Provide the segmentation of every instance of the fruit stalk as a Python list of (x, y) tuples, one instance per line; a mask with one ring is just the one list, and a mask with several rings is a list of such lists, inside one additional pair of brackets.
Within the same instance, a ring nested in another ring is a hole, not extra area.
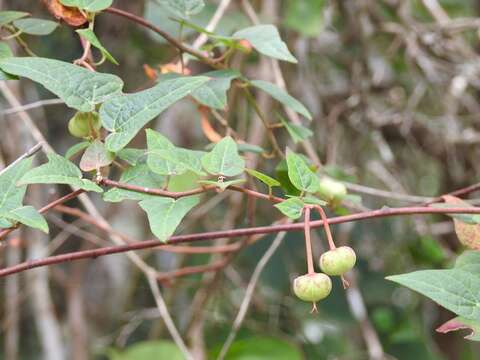
[(314, 271), (313, 258), (311, 241), (310, 230), (310, 218), (311, 208), (307, 206), (304, 210), (305, 211), (304, 216), (305, 220), (304, 224), (305, 240), (306, 255), (307, 261), (307, 268), (308, 274), (314, 274)]
[(322, 207), (318, 206), (316, 206), (317, 211), (318, 211), (323, 222), (323, 225), (327, 239), (329, 246), (330, 250), (334, 250), (336, 247), (334, 242), (333, 239), (328, 221), (328, 219), (325, 212)]

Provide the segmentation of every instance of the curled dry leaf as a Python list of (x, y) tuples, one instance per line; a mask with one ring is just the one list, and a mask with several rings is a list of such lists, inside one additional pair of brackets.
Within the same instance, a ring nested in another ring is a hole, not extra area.
[(215, 143), (219, 142), (222, 138), (222, 136), (217, 132), (214, 129), (209, 121), (208, 116), (208, 109), (205, 107), (199, 106), (199, 111), (201, 119), (201, 124), (202, 130), (204, 134), (210, 142)]
[[(480, 250), (480, 224), (469, 224), (455, 218), (454, 219), (455, 231), (460, 242), (464, 245), (471, 249)], [(462, 207), (466, 207), (473, 206), (468, 203), (456, 197), (448, 195), (443, 196), (445, 203)]]
[(437, 332), (442, 333), (447, 333), (452, 331), (465, 330), (470, 330), (469, 334), (465, 336), (465, 339), (476, 341), (480, 341), (480, 323), (461, 317), (456, 317), (446, 322), (436, 329)]
[(43, 2), (46, 6), (51, 14), (56, 18), (63, 21), (71, 26), (77, 27), (82, 25), (86, 23), (87, 19), (77, 8), (67, 7), (63, 5), (57, 0), (43, 0)]

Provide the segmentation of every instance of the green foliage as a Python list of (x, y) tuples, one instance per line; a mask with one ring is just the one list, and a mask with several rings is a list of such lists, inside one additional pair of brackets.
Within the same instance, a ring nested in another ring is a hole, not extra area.
[(279, 117), (282, 123), (286, 129), (292, 139), (296, 144), (301, 142), (305, 140), (313, 135), (313, 132), (309, 129), (301, 125), (294, 124), (285, 120), (283, 117)]
[(123, 81), (115, 75), (93, 72), (82, 67), (58, 60), (36, 57), (11, 57), (0, 59), (0, 69), (8, 73), (28, 78), (39, 83), (63, 100), (67, 106), (71, 107), (83, 112), (89, 112), (95, 110), (96, 105), (103, 102), (112, 96), (120, 92), (123, 86)]
[(231, 137), (227, 136), (217, 143), (211, 151), (202, 157), (201, 162), (205, 170), (209, 173), (215, 175), (220, 175), (229, 177), (238, 175), (244, 171), (245, 165), (245, 161), (238, 153), (237, 145)]
[(128, 144), (142, 127), (170, 106), (179, 100), (188, 95), (195, 89), (208, 81), (206, 77), (199, 76), (197, 77), (184, 77), (163, 81), (149, 89), (132, 94), (123, 94), (107, 100), (100, 108), (100, 116), (103, 126), (112, 133), (106, 137), (106, 146), (109, 151), (116, 152), (120, 150)]
[(0, 26), (3, 26), (8, 24), (18, 19), (29, 16), (29, 14), (25, 12), (15, 11), (0, 11)]
[(104, 144), (100, 140), (96, 139), (87, 147), (82, 157), (79, 165), (81, 170), (86, 172), (91, 171), (98, 170), (103, 167), (110, 165), (114, 161), (115, 155), (107, 150)]
[(192, 92), (192, 96), (199, 102), (204, 105), (213, 108), (222, 110), (226, 108), (227, 104), (227, 98), (226, 94), (230, 87), (232, 80), (241, 76), (241, 74), (237, 71), (228, 69), (230, 70), (219, 70), (205, 73), (201, 75), (211, 79), (203, 85)]
[(405, 274), (390, 276), (387, 279), (403, 285), (428, 297), (442, 306), (458, 315), (470, 320), (480, 322), (480, 295), (476, 289), (480, 289), (480, 276), (478, 270), (480, 266), (480, 253), (475, 253), (465, 252), (457, 261), (453, 269), (445, 270), (423, 270)]
[(204, 175), (202, 169), (201, 158), (205, 153), (200, 151), (196, 151), (175, 147), (169, 140), (159, 133), (147, 128), (147, 142), (148, 146), (147, 163), (151, 170), (158, 174), (165, 175), (179, 175), (184, 173), (188, 170), (200, 175)]
[(101, 52), (102, 56), (111, 62), (116, 65), (118, 65), (117, 61), (110, 53), (101, 43), (92, 29), (88, 28), (84, 29), (79, 29), (75, 31), (83, 38), (89, 42)]
[(313, 119), (311, 115), (304, 105), (290, 95), (284, 90), (273, 84), (269, 82), (261, 80), (254, 80), (249, 83), (254, 86), (264, 91), (281, 103), (310, 120)]
[(205, 5), (203, 0), (158, 0), (158, 3), (166, 8), (171, 12), (176, 15), (182, 18), (187, 18), (198, 13), (203, 9)]
[(19, 185), (32, 184), (66, 184), (83, 189), (87, 191), (102, 192), (103, 190), (93, 182), (87, 179), (83, 179), (80, 169), (73, 163), (59, 155), (52, 153), (47, 154), (48, 159), (48, 163), (32, 169), (22, 176), (18, 183)]
[(241, 184), (245, 182), (245, 179), (236, 179), (234, 180), (227, 181), (223, 181), (199, 180), (198, 183), (201, 184), (208, 185), (212, 185), (217, 187), (222, 191), (233, 185), (237, 185)]
[[(0, 59), (11, 57), (13, 57), (13, 54), (10, 48), (7, 43), (0, 41)], [(0, 81), (3, 80), (9, 80), (18, 79), (18, 77), (7, 73), (0, 69)]]
[(90, 142), (88, 141), (83, 141), (72, 146), (67, 150), (64, 157), (69, 160), (75, 156), (79, 153), (87, 148), (90, 144)]
[(276, 208), (280, 210), (283, 214), (292, 219), (297, 219), (301, 217), (303, 211), (304, 205), (304, 203), (300, 198), (296, 197), (292, 197), (286, 200), (285, 200), (280, 203), (274, 205)]
[(293, 152), (287, 148), (286, 154), (286, 158), (288, 169), (288, 176), (292, 184), (299, 190), (303, 192), (307, 192), (314, 193), (319, 190), (320, 184), (319, 180), (317, 176), (308, 166), (303, 159), (303, 158)]
[(247, 173), (259, 180), (269, 187), (270, 191), (272, 187), (277, 187), (281, 185), (279, 181), (271, 177), (256, 170), (252, 169), (245, 169)]
[(31, 206), (23, 206), (12, 210), (8, 212), (0, 212), (0, 218), (3, 217), (13, 222), (18, 222), (30, 227), (40, 230), (48, 234), (49, 230), (48, 225), (45, 219), (36, 209)]
[(300, 349), (296, 346), (288, 341), (277, 338), (260, 336), (259, 336), (238, 340), (233, 342), (224, 360), (264, 360), (268, 359), (283, 360), (302, 360), (304, 357)]
[(98, 12), (107, 8), (111, 6), (113, 2), (113, 0), (60, 0), (60, 4), (61, 3), (66, 6), (72, 7), (76, 7), (83, 10), (90, 12)]
[(180, 360), (184, 360), (183, 354), (173, 342), (164, 340), (159, 341), (147, 341), (135, 343), (134, 345), (130, 346), (124, 351), (120, 351), (112, 349), (108, 352), (109, 358), (111, 360), (148, 360), (157, 359)]
[(303, 36), (312, 37), (318, 36), (323, 28), (323, 11), (327, 2), (326, 0), (287, 0), (286, 14), (284, 23), (287, 27), (297, 31)]
[(173, 234), (183, 218), (189, 211), (199, 203), (200, 197), (198, 196), (190, 196), (176, 200), (169, 198), (158, 197), (141, 201), (139, 205), (147, 214), (152, 233), (161, 241), (165, 242)]
[[(165, 177), (154, 173), (150, 169), (146, 164), (139, 164), (130, 167), (123, 172), (120, 178), (120, 182), (127, 184), (140, 186), (146, 188), (162, 188), (165, 183)], [(117, 188), (113, 188), (103, 193), (103, 200), (110, 202), (120, 202), (124, 200), (132, 200), (139, 201), (155, 197), (154, 195), (133, 191)]]
[(272, 25), (258, 25), (239, 30), (232, 35), (233, 38), (239, 40), (246, 40), (259, 52), (270, 57), (294, 63), (297, 63), (297, 59), (290, 53), (286, 44), (281, 39), (277, 28)]
[[(32, 161), (31, 159), (24, 159), (15, 165), (3, 171), (0, 175), (0, 213), (4, 214), (21, 207), (27, 186), (17, 186), (17, 183), (31, 167)], [(0, 215), (0, 227), (8, 227), (12, 225), (12, 223), (4, 219)]]
[(24, 33), (32, 35), (48, 35), (54, 31), (58, 27), (58, 23), (53, 21), (41, 19), (31, 18), (21, 19), (13, 21), (13, 25)]
[(457, 317), (445, 323), (435, 330), (438, 332), (443, 333), (447, 333), (453, 331), (461, 330), (466, 329), (470, 330), (469, 334), (465, 336), (465, 340), (466, 339), (473, 341), (480, 341), (480, 321), (476, 321), (462, 317)]

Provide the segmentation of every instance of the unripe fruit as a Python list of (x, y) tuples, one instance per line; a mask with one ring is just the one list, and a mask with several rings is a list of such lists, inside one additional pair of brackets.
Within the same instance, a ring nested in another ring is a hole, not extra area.
[(320, 180), (320, 186), (318, 192), (323, 199), (327, 201), (333, 201), (331, 200), (339, 201), (343, 199), (347, 194), (347, 190), (344, 184), (331, 178), (325, 177)]
[(337, 248), (333, 250), (328, 251), (321, 255), (319, 263), (321, 270), (325, 273), (329, 275), (342, 275), (350, 270), (354, 267), (356, 260), (356, 255), (354, 251), (351, 247), (346, 246), (342, 246)]
[(69, 121), (68, 125), (68, 129), (71, 135), (75, 137), (82, 138), (88, 137), (88, 136), (92, 135), (90, 125), (96, 131), (100, 129), (101, 125), (100, 120), (98, 114), (94, 113), (87, 113), (77, 112)]
[(298, 277), (294, 279), (293, 286), (293, 290), (296, 296), (302, 300), (310, 302), (316, 302), (321, 300), (325, 298), (330, 294), (332, 287), (332, 283), (330, 278), (326, 275), (322, 273), (315, 273), (311, 274), (306, 274)]

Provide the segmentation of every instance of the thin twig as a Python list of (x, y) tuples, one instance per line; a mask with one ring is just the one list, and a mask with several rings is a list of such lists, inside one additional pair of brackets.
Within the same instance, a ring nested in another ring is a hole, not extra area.
[(184, 356), (187, 360), (194, 360), (179, 333), (171, 317), (167, 307), (163, 298), (161, 294), (157, 281), (155, 273), (147, 273), (147, 278), (150, 286), (158, 309), (162, 318), (174, 341), (177, 346), (182, 352)]
[(23, 154), (14, 161), (0, 171), (0, 175), (1, 175), (7, 171), (7, 170), (12, 168), (24, 159), (30, 157), (36, 153), (41, 149), (44, 144), (44, 142), (40, 142), (38, 143)]
[(257, 264), (245, 291), (245, 295), (240, 306), (238, 313), (235, 319), (229, 334), (222, 348), (217, 360), (222, 360), (224, 359), (240, 328), (244, 320), (253, 296), (253, 294), (261, 274), (263, 270), (282, 242), (287, 232), (280, 232), (269, 247)]
[(201, 52), (191, 48), (178, 41), (177, 39), (169, 34), (143, 18), (130, 13), (129, 12), (112, 7), (109, 8), (104, 11), (113, 14), (124, 17), (153, 31), (160, 35), (172, 45), (182, 51), (190, 54), (206, 64), (214, 68), (221, 68), (221, 65), (217, 64), (214, 60), (205, 55)]
[(46, 100), (41, 100), (28, 104), (22, 105), (18, 107), (14, 107), (4, 110), (0, 111), (0, 116), (3, 115), (7, 115), (16, 113), (28, 110), (37, 109), (35, 108), (42, 107), (51, 105), (55, 105), (64, 104), (64, 101), (60, 99), (44, 99)]

